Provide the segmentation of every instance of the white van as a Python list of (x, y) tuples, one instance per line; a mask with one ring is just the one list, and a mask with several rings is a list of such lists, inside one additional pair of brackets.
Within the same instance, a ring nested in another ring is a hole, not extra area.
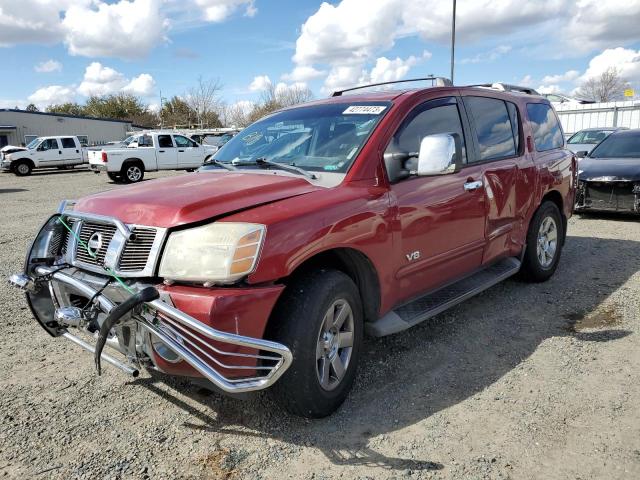
[(56, 167), (61, 169), (72, 168), (77, 165), (87, 163), (87, 157), (85, 152), (76, 136), (48, 136), (46, 137), (39, 137), (30, 142), (25, 150), (3, 155), (0, 165), (3, 170), (9, 170), (19, 176), (23, 176), (30, 175), (34, 168), (41, 168)]

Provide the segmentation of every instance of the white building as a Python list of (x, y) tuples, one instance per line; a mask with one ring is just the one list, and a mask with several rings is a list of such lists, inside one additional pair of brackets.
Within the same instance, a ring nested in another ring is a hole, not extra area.
[(35, 112), (13, 109), (0, 109), (0, 147), (7, 145), (16, 145), (27, 144), (36, 137), (54, 135), (76, 135), (84, 145), (100, 145), (110, 141), (122, 140), (127, 137), (127, 132), (134, 129), (131, 121), (108, 119), (53, 113)]

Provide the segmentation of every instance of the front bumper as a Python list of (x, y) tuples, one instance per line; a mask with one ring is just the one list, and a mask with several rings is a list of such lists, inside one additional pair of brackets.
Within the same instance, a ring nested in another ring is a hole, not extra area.
[(7, 171), (11, 170), (11, 167), (12, 161), (2, 160), (2, 162), (0, 162), (0, 168), (3, 170), (7, 170)]
[[(222, 292), (193, 287), (158, 287), (161, 294), (160, 299), (144, 303), (130, 310), (122, 322), (112, 328), (107, 344), (125, 357), (122, 361), (103, 352), (101, 359), (134, 376), (140, 366), (152, 367), (170, 374), (204, 377), (221, 391), (232, 394), (260, 390), (271, 386), (290, 366), (292, 359), (291, 351), (284, 345), (257, 337), (262, 334), (262, 328), (249, 326), (240, 319), (246, 316), (252, 325), (249, 313), (251, 304), (265, 306), (273, 304), (280, 291), (274, 288), (248, 289), (226, 289)], [(132, 294), (117, 282), (106, 283), (109, 277), (71, 267), (47, 256), (52, 242), (51, 225), (58, 217), (54, 216), (41, 229), (28, 255), (23, 274), (11, 276), (11, 283), (26, 291), (27, 299), (35, 318), (54, 337), (65, 337), (90, 352), (94, 351), (91, 338), (83, 341), (82, 336), (96, 338), (96, 331), (109, 313)], [(141, 280), (128, 280), (127, 288), (136, 292), (152, 285)], [(61, 313), (70, 309), (78, 313), (76, 322), (68, 322)], [(238, 333), (247, 331), (255, 333), (255, 337)], [(214, 324), (225, 329), (214, 328)]]

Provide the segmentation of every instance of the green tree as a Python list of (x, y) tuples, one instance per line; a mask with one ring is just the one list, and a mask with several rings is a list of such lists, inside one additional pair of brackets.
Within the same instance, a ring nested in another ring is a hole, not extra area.
[(197, 116), (195, 111), (191, 108), (187, 102), (178, 96), (171, 97), (171, 99), (164, 103), (160, 114), (163, 125), (168, 127), (181, 126), (185, 126), (189, 127), (197, 122)]
[(46, 107), (46, 112), (52, 113), (56, 113), (72, 115), (84, 115), (85, 111), (83, 106), (77, 103), (73, 102), (68, 102), (61, 104), (53, 104)]
[(91, 116), (102, 118), (109, 118), (127, 120), (131, 121), (136, 124), (151, 127), (158, 125), (158, 118), (156, 114), (149, 110), (148, 106), (143, 103), (139, 98), (131, 94), (119, 93), (101, 97), (95, 96), (89, 97), (84, 107), (85, 114)]
[(32, 103), (28, 105), (25, 110), (29, 112), (39, 112), (39, 110), (35, 104)]

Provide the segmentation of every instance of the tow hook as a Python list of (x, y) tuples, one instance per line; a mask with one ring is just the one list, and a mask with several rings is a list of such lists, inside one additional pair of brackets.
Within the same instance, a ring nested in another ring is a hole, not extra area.
[(36, 284), (30, 276), (23, 274), (12, 274), (8, 280), (10, 284), (22, 290), (32, 292), (36, 292)]

